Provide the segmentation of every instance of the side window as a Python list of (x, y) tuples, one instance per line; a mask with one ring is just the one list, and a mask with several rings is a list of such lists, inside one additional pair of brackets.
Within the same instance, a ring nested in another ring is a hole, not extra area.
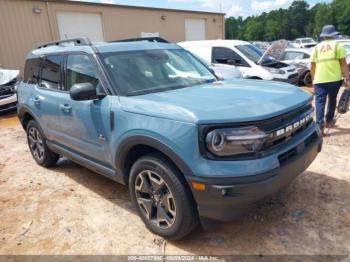
[(97, 88), (102, 90), (100, 83), (98, 78), (97, 69), (94, 63), (90, 59), (87, 55), (81, 54), (71, 54), (73, 55), (68, 55), (67, 59), (66, 74), (66, 90), (69, 91), (71, 87), (75, 84), (80, 83), (90, 83)]
[(213, 50), (213, 63), (225, 64), (229, 64), (241, 66), (246, 66), (246, 63), (242, 57), (232, 50), (228, 48), (220, 47), (214, 47)]
[(57, 90), (60, 88), (61, 76), (61, 64), (62, 56), (60, 55), (48, 55), (50, 56), (46, 56), (42, 69), (40, 86), (44, 88)]
[(24, 75), (24, 82), (26, 82), (30, 84), (35, 84), (39, 82), (39, 76), (40, 68), (42, 63), (42, 59), (38, 58), (34, 58), (36, 59), (29, 59), (26, 61)]

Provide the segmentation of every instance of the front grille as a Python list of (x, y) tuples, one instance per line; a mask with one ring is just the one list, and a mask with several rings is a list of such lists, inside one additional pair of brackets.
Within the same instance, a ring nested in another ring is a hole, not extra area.
[(273, 131), (277, 130), (282, 127), (286, 126), (295, 120), (303, 115), (306, 115), (307, 113), (311, 113), (313, 109), (311, 103), (310, 103), (296, 109), (292, 111), (276, 117), (261, 121), (257, 122), (250, 123), (251, 125), (259, 127), (259, 128), (267, 133), (271, 133)]
[(312, 119), (302, 125), (298, 128), (291, 132), (285, 133), (284, 135), (280, 136), (275, 136), (274, 134), (275, 132), (270, 133), (270, 137), (268, 138), (263, 147), (264, 149), (268, 149), (278, 145), (290, 139), (291, 139), (309, 127), (313, 121)]

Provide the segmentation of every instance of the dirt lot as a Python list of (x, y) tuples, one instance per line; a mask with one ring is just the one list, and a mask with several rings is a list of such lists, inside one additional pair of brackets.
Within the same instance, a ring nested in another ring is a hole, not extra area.
[(161, 238), (150, 233), (144, 226), (131, 205), (127, 189), (120, 185), (66, 160), (61, 160), (56, 168), (45, 169), (36, 165), (28, 150), (24, 132), (14, 115), (0, 116), (0, 254), (163, 254), (203, 254), (222, 255), (245, 254), (292, 254), (296, 255), (313, 254), (350, 255), (350, 112), (339, 120), (338, 125), (325, 140), (323, 151), (309, 169), (286, 188), (267, 201), (260, 203), (257, 208), (237, 221), (219, 224), (216, 228), (208, 232), (198, 229), (186, 239), (180, 242), (166, 242)]

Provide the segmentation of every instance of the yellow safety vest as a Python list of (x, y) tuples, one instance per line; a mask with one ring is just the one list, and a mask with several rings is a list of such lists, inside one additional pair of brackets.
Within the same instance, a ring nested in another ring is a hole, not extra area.
[(341, 68), (339, 60), (345, 57), (345, 50), (343, 45), (339, 42), (332, 40), (326, 40), (314, 47), (313, 51), (312, 49), (311, 62), (316, 63), (316, 68), (315, 73), (314, 84), (326, 83), (340, 81), (342, 78)]

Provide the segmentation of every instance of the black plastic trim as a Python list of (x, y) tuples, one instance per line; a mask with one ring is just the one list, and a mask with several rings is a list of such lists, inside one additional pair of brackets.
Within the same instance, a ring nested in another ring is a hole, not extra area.
[(124, 185), (125, 185), (125, 180), (124, 182), (123, 176), (116, 172), (112, 169), (95, 162), (86, 158), (81, 155), (64, 148), (60, 146), (49, 141), (47, 141), (47, 146), (53, 151), (61, 155), (66, 157), (71, 160), (97, 173), (105, 176), (115, 181)]
[(139, 135), (134, 136), (130, 137), (123, 141), (118, 147), (116, 153), (116, 157), (115, 161), (116, 165), (116, 169), (121, 171), (126, 178), (128, 175), (125, 169), (125, 165), (126, 158), (130, 150), (135, 146), (142, 145), (151, 147), (159, 151), (168, 157), (172, 161), (185, 177), (189, 176), (193, 176), (193, 173), (191, 169), (174, 151), (157, 139), (149, 136)]

